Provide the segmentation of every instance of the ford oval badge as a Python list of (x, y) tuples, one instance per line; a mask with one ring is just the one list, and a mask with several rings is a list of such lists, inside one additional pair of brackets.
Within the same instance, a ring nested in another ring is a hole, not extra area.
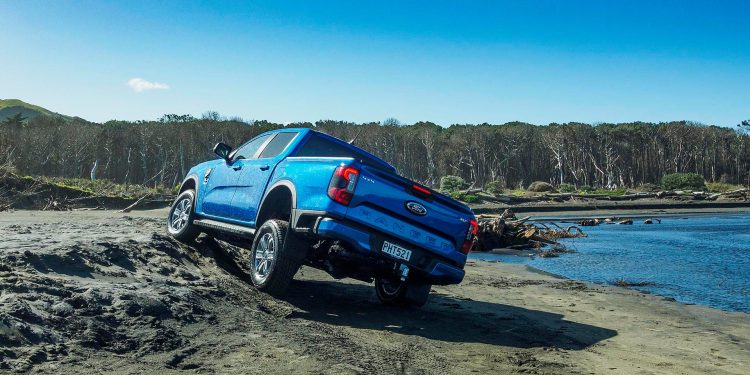
[(409, 201), (405, 203), (405, 208), (406, 206), (407, 210), (414, 214), (418, 216), (425, 216), (427, 213), (427, 209), (421, 204), (417, 202), (413, 201)]

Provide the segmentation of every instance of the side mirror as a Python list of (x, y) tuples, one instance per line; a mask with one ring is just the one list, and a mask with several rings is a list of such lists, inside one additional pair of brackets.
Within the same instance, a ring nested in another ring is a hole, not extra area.
[(213, 152), (221, 158), (228, 162), (229, 162), (229, 156), (232, 151), (232, 147), (224, 143), (220, 142), (215, 145), (213, 149)]

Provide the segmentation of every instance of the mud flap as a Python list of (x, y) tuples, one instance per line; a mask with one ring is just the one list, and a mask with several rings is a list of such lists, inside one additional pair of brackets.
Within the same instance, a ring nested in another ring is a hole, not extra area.
[(408, 282), (404, 296), (405, 299), (411, 304), (420, 307), (424, 305), (427, 301), (431, 290), (431, 285), (422, 283)]
[(303, 239), (296, 233), (292, 230), (286, 231), (285, 245), (288, 251), (288, 256), (297, 264), (297, 268), (301, 267), (308, 255), (309, 251), (309, 246), (308, 242)]

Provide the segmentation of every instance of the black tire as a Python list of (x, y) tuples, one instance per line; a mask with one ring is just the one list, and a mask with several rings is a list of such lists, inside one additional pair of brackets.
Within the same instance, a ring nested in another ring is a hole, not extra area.
[(179, 241), (187, 243), (193, 242), (201, 232), (193, 223), (194, 215), (194, 210), (195, 194), (194, 190), (184, 190), (175, 200), (170, 209), (167, 219), (167, 230), (170, 235)]
[(252, 282), (256, 288), (273, 296), (279, 296), (284, 293), (302, 263), (302, 258), (300, 254), (299, 242), (292, 232), (288, 231), (288, 223), (281, 220), (273, 219), (265, 222), (257, 231), (251, 248), (250, 261), (250, 270)]
[(427, 302), (431, 288), (430, 284), (419, 283), (412, 281), (403, 282), (396, 278), (378, 277), (375, 280), (376, 295), (382, 304), (391, 306), (410, 307), (421, 307)]

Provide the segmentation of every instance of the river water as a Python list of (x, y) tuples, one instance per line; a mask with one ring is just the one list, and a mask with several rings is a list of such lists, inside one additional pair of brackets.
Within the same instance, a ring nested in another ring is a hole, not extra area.
[(684, 217), (663, 217), (661, 224), (644, 225), (642, 220), (634, 220), (635, 225), (600, 225), (596, 227), (584, 227), (587, 238), (563, 240), (564, 244), (577, 252), (554, 258), (527, 257), (474, 253), (469, 258), (526, 264), (538, 269), (572, 279), (600, 283), (611, 283), (619, 279), (629, 281), (650, 282), (656, 285), (633, 287), (639, 290), (672, 298), (683, 303), (705, 305), (724, 310), (750, 313), (750, 214), (727, 214)]

